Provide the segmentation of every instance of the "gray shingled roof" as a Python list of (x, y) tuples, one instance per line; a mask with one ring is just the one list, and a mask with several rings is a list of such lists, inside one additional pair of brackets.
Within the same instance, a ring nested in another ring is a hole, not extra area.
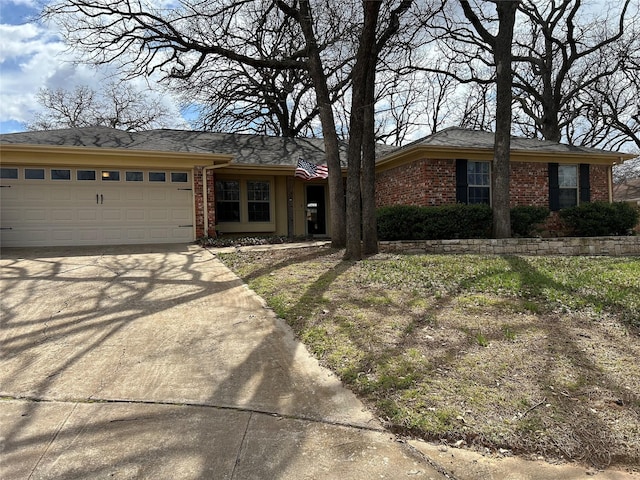
[[(299, 157), (314, 163), (325, 163), (323, 140), (318, 138), (292, 138), (256, 135), (161, 129), (138, 132), (127, 132), (106, 127), (87, 127), (87, 128), (26, 132), (0, 135), (0, 144), (20, 144), (102, 148), (120, 148), (132, 150), (233, 155), (233, 163), (256, 165), (276, 165), (295, 166)], [(493, 149), (494, 133), (452, 127), (422, 138), (403, 147), (393, 147), (378, 144), (378, 160), (382, 159), (393, 153), (420, 147), (434, 147), (486, 149)], [(512, 150), (534, 152), (620, 155), (614, 152), (519, 137), (512, 137)], [(340, 144), (342, 166), (346, 166), (346, 144)]]
[[(402, 147), (401, 150), (413, 148), (418, 146), (433, 147), (448, 147), (478, 149), (493, 149), (495, 134), (491, 132), (472, 130), (455, 127), (450, 127), (431, 135), (422, 138)], [(511, 136), (511, 150), (516, 151), (539, 152), (556, 153), (595, 154), (619, 155), (619, 153), (610, 151), (591, 148), (575, 146), (543, 140)]]
[[(323, 139), (313, 138), (290, 138), (270, 136), (162, 129), (138, 132), (126, 132), (106, 127), (89, 127), (85, 128), (28, 132), (0, 135), (0, 144), (20, 144), (102, 148), (118, 148), (138, 150), (190, 153), (230, 154), (234, 156), (233, 163), (261, 165), (288, 165), (295, 166), (299, 157), (314, 163), (325, 163)], [(341, 153), (346, 167), (346, 145), (341, 145)]]

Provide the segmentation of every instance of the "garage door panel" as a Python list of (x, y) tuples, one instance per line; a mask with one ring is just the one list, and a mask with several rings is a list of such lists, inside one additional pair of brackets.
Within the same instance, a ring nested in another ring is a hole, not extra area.
[(90, 229), (80, 229), (76, 230), (76, 234), (77, 238), (79, 244), (93, 244), (97, 242), (100, 238), (99, 231), (94, 228)]
[(189, 211), (181, 210), (177, 210), (175, 209), (171, 211), (171, 218), (173, 221), (181, 223), (190, 222), (192, 217)]
[(126, 232), (127, 240), (132, 243), (142, 243), (146, 238), (146, 230), (144, 229), (127, 229)]
[(121, 222), (125, 214), (122, 210), (123, 209), (102, 208), (100, 211), (102, 218), (102, 222)]
[(81, 208), (83, 209), (78, 209), (77, 214), (77, 218), (79, 222), (88, 222), (95, 223), (99, 218), (98, 212), (96, 208), (89, 209), (85, 208)]
[(121, 243), (124, 237), (123, 236), (123, 230), (120, 228), (103, 228), (102, 233), (103, 231), (103, 239), (109, 243)]
[(134, 209), (128, 208), (125, 213), (127, 222), (128, 221), (144, 221), (145, 219), (145, 210), (143, 209), (138, 208)]
[[(22, 177), (17, 181), (11, 180), (11, 188), (0, 188), (1, 227), (0, 243), (5, 246), (98, 245), (103, 244), (169, 242), (188, 242), (193, 240), (193, 204), (192, 191), (177, 188), (174, 183), (134, 182), (79, 181), (73, 171), (71, 180), (26, 180)], [(179, 228), (186, 224), (188, 228)]]
[(168, 194), (171, 193), (164, 190), (154, 189), (149, 190), (147, 195), (146, 200), (152, 202), (164, 202), (162, 203), (168, 202)]
[(66, 229), (60, 228), (50, 229), (51, 237), (55, 243), (55, 245), (60, 245), (65, 244), (61, 242), (72, 242), (66, 244), (73, 244), (74, 238), (74, 233), (75, 229), (67, 228)]
[(10, 230), (0, 230), (0, 244), (11, 246), (47, 246), (51, 244), (50, 233), (50, 229), (39, 228), (35, 229), (23, 228), (13, 228)]
[(125, 199), (129, 202), (140, 202), (144, 201), (144, 191), (142, 190), (128, 190), (125, 195)]
[(169, 219), (169, 212), (165, 209), (154, 208), (154, 209), (149, 210), (149, 212), (148, 219), (153, 222), (161, 222), (168, 221)]
[(28, 189), (20, 188), (20, 186), (16, 186), (11, 189), (11, 193), (18, 195), (21, 201), (30, 202), (34, 202), (39, 203), (50, 200), (50, 192), (43, 189), (31, 188)]
[(50, 200), (56, 202), (60, 201), (65, 202), (75, 202), (75, 192), (71, 189), (69, 185), (67, 185), (67, 188), (58, 188), (50, 190)]
[(74, 210), (70, 208), (65, 208), (63, 209), (53, 209), (51, 212), (51, 220), (54, 222), (73, 222), (76, 218)]
[(157, 242), (161, 243), (165, 241), (170, 238), (179, 238), (183, 241), (190, 241), (191, 233), (190, 229), (186, 228), (153, 228), (149, 229), (149, 239), (153, 242)]
[(47, 220), (47, 213), (45, 209), (41, 208), (28, 208), (23, 210), (16, 210), (13, 218), (20, 219), (21, 215), (25, 222), (29, 223), (36, 222), (43, 222)]
[[(19, 221), (22, 215), (22, 210), (18, 208), (2, 208), (2, 224), (7, 227), (12, 226)], [(4, 207), (4, 200), (2, 204)]]

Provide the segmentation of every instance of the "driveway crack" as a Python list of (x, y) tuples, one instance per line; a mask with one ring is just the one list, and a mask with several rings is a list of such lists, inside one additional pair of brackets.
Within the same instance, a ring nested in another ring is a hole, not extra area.
[(29, 475), (28, 479), (31, 479), (40, 464), (50, 449), (51, 445), (56, 441), (59, 435), (63, 428), (67, 423), (69, 419), (76, 409), (78, 404), (76, 402), (73, 407), (69, 412), (64, 419), (57, 428), (55, 433), (38, 459), (35, 463)]
[(253, 417), (253, 412), (250, 412), (249, 417), (247, 421), (243, 435), (233, 468), (231, 475), (231, 480), (236, 479), (236, 470), (241, 460), (243, 452), (245, 448), (245, 442), (251, 421)]

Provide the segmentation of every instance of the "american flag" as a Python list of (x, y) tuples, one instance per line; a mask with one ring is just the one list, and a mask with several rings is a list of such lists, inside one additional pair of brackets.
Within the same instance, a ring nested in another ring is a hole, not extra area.
[(327, 165), (316, 165), (302, 159), (298, 159), (297, 166), (295, 172), (295, 176), (302, 178), (306, 180), (314, 179), (318, 178), (323, 179), (328, 177), (328, 169)]

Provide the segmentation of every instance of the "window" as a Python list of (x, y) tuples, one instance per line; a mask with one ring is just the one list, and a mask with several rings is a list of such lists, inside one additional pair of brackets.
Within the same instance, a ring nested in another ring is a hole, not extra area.
[(590, 176), (590, 164), (568, 164), (548, 163), (548, 170), (549, 192), (549, 206), (550, 210), (555, 211), (564, 208), (575, 206), (582, 203), (591, 201)]
[(164, 172), (149, 172), (148, 176), (149, 180), (149, 182), (165, 182), (166, 180), (166, 173)]
[(269, 182), (263, 181), (247, 181), (247, 188), (248, 210), (248, 220), (251, 222), (270, 222), (270, 199)]
[(455, 161), (456, 191), (456, 201), (460, 203), (469, 204), (490, 204), (491, 194), (491, 187), (490, 162), (486, 161), (472, 161), (464, 159), (458, 159)]
[(127, 171), (125, 174), (125, 180), (128, 182), (142, 182), (143, 180), (143, 172), (139, 171)]
[(0, 169), (0, 178), (5, 179), (17, 179), (18, 177), (18, 169), (16, 168), (9, 168), (3, 167), (1, 168)]
[(32, 180), (44, 180), (45, 176), (45, 170), (42, 168), (25, 168), (25, 179)]
[(93, 170), (77, 170), (76, 175), (77, 180), (82, 181), (95, 181), (96, 179), (96, 172)]
[(217, 222), (240, 222), (240, 182), (236, 180), (217, 180), (215, 183), (216, 209)]
[(184, 183), (188, 182), (188, 174), (185, 172), (171, 172), (171, 182), (178, 183)]
[(70, 180), (71, 178), (71, 171), (67, 169), (52, 169), (51, 172), (51, 179), (54, 180)]
[(575, 206), (578, 204), (578, 170), (577, 165), (558, 165), (559, 206), (559, 208), (565, 208)]
[(102, 171), (101, 177), (103, 182), (104, 181), (119, 181), (120, 179), (120, 172), (118, 171)]
[(467, 187), (468, 189), (467, 204), (490, 204), (490, 162), (468, 161), (467, 164)]

